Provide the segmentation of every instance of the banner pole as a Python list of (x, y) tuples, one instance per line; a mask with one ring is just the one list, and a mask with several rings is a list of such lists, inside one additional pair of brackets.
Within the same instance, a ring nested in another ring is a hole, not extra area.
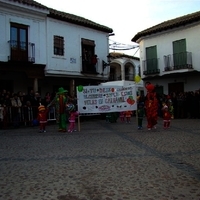
[(80, 133), (80, 115), (78, 115), (78, 130)]

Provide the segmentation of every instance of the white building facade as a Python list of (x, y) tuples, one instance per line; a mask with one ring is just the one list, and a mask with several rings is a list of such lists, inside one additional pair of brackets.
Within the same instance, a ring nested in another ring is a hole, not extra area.
[(200, 44), (198, 41), (200, 40), (200, 36), (199, 32), (200, 28), (200, 12), (191, 14), (164, 22), (148, 29), (140, 32), (133, 37), (132, 41), (139, 43), (140, 49), (140, 56), (141, 76), (144, 82), (150, 82), (157, 86), (156, 87), (157, 91), (161, 94), (169, 94), (173, 92), (183, 92), (199, 90), (200, 88), (200, 81), (199, 77), (200, 73), (200, 66), (199, 62), (200, 50)]
[(44, 6), (36, 4), (34, 6), (25, 4), (20, 4), (16, 2), (12, 1), (0, 0), (0, 22), (1, 26), (0, 37), (0, 81), (1, 89), (6, 89), (10, 91), (27, 90), (29, 86), (33, 87), (34, 83), (37, 83), (37, 80), (44, 69), (46, 62), (46, 17), (49, 12), (47, 8)]
[(21, 1), (14, 1), (0, 0), (0, 22), (3, 28), (0, 34), (0, 81), (1, 89), (6, 89), (15, 92), (20, 91), (27, 92), (31, 89), (38, 91), (43, 95), (47, 92), (56, 92), (59, 87), (63, 87), (68, 90), (71, 95), (75, 94), (77, 85), (83, 85), (98, 84), (109, 79), (109, 68), (103, 68), (103, 62), (107, 62), (107, 57), (109, 53), (109, 46), (108, 42), (109, 34), (113, 32), (111, 28), (101, 25), (81, 17), (58, 11), (49, 8), (34, 1), (23, 0)]

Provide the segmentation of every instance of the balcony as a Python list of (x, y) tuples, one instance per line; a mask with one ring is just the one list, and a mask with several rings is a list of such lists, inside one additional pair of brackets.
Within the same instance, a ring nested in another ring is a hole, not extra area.
[(16, 41), (14, 40), (13, 40), (8, 41), (8, 42), (10, 46), (10, 55), (8, 57), (8, 61), (11, 62), (20, 62), (35, 63), (35, 44), (33, 43), (29, 43)]
[(125, 74), (125, 80), (130, 81), (134, 81), (135, 74)]
[(160, 73), (160, 69), (158, 69), (158, 58), (152, 58), (154, 59), (149, 59), (142, 61), (142, 66), (144, 70), (143, 73), (143, 75), (151, 75), (158, 74)]
[(81, 73), (86, 74), (90, 74), (95, 75), (99, 74), (99, 71), (98, 66), (99, 60), (97, 59), (98, 60), (94, 63), (91, 62), (93, 61), (83, 59), (81, 60), (82, 64), (82, 68)]
[(180, 53), (179, 53), (167, 55), (164, 56), (164, 71), (180, 70), (183, 69), (193, 69), (192, 60), (192, 53), (190, 52), (182, 52)]

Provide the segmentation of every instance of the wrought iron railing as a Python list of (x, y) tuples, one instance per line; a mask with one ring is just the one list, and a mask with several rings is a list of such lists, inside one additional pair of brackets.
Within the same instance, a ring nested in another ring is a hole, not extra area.
[(35, 63), (35, 44), (33, 43), (29, 43), (15, 40), (12, 40), (8, 41), (8, 43), (10, 46), (10, 55), (8, 57), (8, 61), (13, 61), (24, 62)]
[(191, 69), (193, 68), (192, 61), (192, 53), (190, 52), (183, 52), (179, 53), (166, 55), (164, 57), (164, 71), (176, 70), (183, 69)]
[(150, 59), (144, 60), (142, 62), (142, 66), (144, 70), (143, 73), (145, 75), (158, 74), (160, 73), (160, 69), (158, 67), (158, 58), (152, 58), (154, 59)]

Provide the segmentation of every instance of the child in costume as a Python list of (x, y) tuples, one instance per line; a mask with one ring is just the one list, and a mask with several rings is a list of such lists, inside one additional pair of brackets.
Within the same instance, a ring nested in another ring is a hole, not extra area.
[(142, 103), (142, 102), (138, 104), (137, 114), (138, 120), (138, 130), (140, 130), (144, 127), (142, 127), (143, 121), (144, 115), (145, 117), (144, 103)]
[(106, 113), (106, 122), (109, 123), (110, 123), (111, 115), (111, 113)]
[(130, 123), (131, 121), (131, 119), (132, 111), (125, 111), (124, 114), (125, 112), (126, 123)]
[(163, 128), (165, 129), (170, 127), (170, 123), (171, 115), (169, 109), (167, 105), (164, 105), (162, 109), (163, 113)]
[(41, 104), (38, 108), (38, 115), (37, 119), (39, 122), (39, 126), (40, 130), (39, 131), (40, 133), (45, 132), (46, 132), (47, 117), (47, 116), (49, 109), (42, 105)]
[(120, 116), (120, 121), (123, 122), (125, 121), (125, 113), (126, 112), (122, 111), (121, 110), (120, 114), (119, 118)]
[(68, 132), (74, 132), (76, 131), (75, 128), (76, 117), (79, 115), (79, 112), (75, 110), (75, 106), (72, 104), (67, 104), (66, 107), (67, 111), (69, 111), (69, 116), (70, 114), (69, 119), (69, 123), (70, 123), (68, 128)]
[(172, 99), (168, 99), (168, 103), (167, 104), (171, 117), (171, 119), (174, 119), (174, 109), (173, 104), (171, 100)]
[(116, 112), (109, 112), (111, 113), (107, 113), (106, 116), (106, 122), (112, 123), (116, 123), (118, 118), (118, 113)]

